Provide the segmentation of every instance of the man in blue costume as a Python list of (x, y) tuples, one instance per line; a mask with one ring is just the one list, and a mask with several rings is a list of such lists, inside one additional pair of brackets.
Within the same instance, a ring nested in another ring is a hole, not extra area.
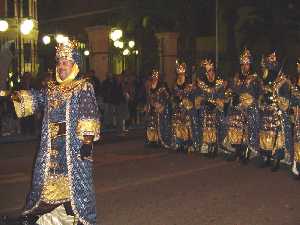
[(234, 148), (234, 152), (227, 158), (231, 161), (238, 159), (243, 163), (246, 163), (250, 156), (251, 149), (257, 151), (258, 149), (258, 126), (259, 122), (258, 105), (258, 100), (260, 83), (256, 74), (251, 71), (252, 56), (248, 49), (244, 49), (244, 50), (240, 57), (241, 72), (235, 76), (233, 82), (229, 86), (227, 92), (230, 92), (231, 100), (231, 104), (229, 109), (229, 113), (226, 119), (227, 130), (226, 131), (226, 143), (230, 145)]
[(198, 143), (197, 138), (197, 127), (198, 123), (197, 119), (196, 112), (194, 105), (194, 100), (193, 87), (191, 81), (187, 79), (186, 74), (186, 63), (178, 63), (176, 67), (177, 77), (175, 85), (173, 89), (172, 101), (173, 105), (172, 118), (172, 131), (173, 137), (172, 148), (180, 152), (194, 152), (197, 147)]
[(275, 51), (262, 59), (263, 77), (263, 84), (262, 93), (259, 99), (260, 115), (259, 140), (261, 163), (262, 168), (263, 167), (272, 165), (271, 170), (275, 172), (279, 169), (280, 164), (280, 160), (284, 159), (286, 153), (290, 153), (292, 145), (291, 129), (291, 125), (288, 113), (290, 109), (291, 83), (279, 68)]
[(201, 66), (203, 71), (199, 77), (196, 82), (197, 90), (197, 94), (195, 98), (195, 105), (198, 110), (198, 114), (200, 123), (200, 134), (201, 146), (206, 145), (208, 149), (207, 153), (208, 157), (213, 158), (217, 156), (219, 146), (222, 142), (223, 138), (222, 123), (223, 125), (223, 118), (224, 100), (225, 84), (224, 80), (217, 77), (214, 67), (214, 63), (210, 60), (205, 59), (201, 62)]
[(171, 114), (170, 95), (168, 91), (166, 86), (160, 82), (160, 75), (157, 70), (153, 70), (151, 76), (150, 85), (147, 98), (146, 112), (147, 112), (146, 137), (146, 144), (150, 146), (157, 146), (161, 145), (161, 146), (166, 148), (170, 148), (172, 136), (171, 131)]
[[(23, 90), (13, 93), (11, 97), (14, 103), (16, 113), (19, 118), (29, 116), (43, 108), (44, 114), (40, 146), (34, 167), (31, 190), (27, 198), (25, 209), (23, 213), (22, 224), (68, 224), (66, 220), (71, 220), (70, 224), (96, 225), (96, 202), (92, 176), (92, 162), (93, 142), (100, 138), (100, 126), (98, 108), (92, 84), (85, 79), (78, 78), (80, 58), (75, 41), (70, 41), (57, 45), (56, 52), (57, 65), (56, 67), (56, 81), (50, 81), (45, 89), (40, 91), (32, 90)], [(65, 221), (59, 223), (58, 220)]]
[(295, 84), (293, 84), (292, 89), (291, 99), (293, 124), (293, 148), (292, 155), (291, 155), (293, 160), (292, 163), (292, 172), (295, 177), (298, 178), (300, 177), (300, 57), (297, 62), (297, 78)]

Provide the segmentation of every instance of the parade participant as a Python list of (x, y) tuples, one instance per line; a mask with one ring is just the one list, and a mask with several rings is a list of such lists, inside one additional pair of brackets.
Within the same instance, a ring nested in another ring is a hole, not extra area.
[(297, 62), (297, 79), (295, 83), (292, 87), (292, 91), (291, 102), (292, 108), (293, 128), (293, 139), (292, 164), (292, 173), (298, 178), (300, 175), (300, 57)]
[(34, 114), (40, 109), (44, 110), (43, 126), (42, 127), (40, 148), (38, 152), (34, 168), (31, 190), (28, 196), (22, 220), (22, 224), (34, 224), (38, 218), (37, 224), (56, 224), (55, 221), (63, 220), (59, 224), (65, 223), (64, 219), (69, 220), (73, 218), (74, 223), (88, 225), (96, 225), (96, 202), (93, 184), (92, 173), (92, 164), (93, 142), (99, 140), (100, 134), (100, 125), (99, 121), (98, 108), (92, 84), (85, 79), (78, 78), (80, 60), (80, 56), (77, 50), (77, 43), (74, 41), (68, 41), (67, 43), (59, 44), (56, 49), (56, 58), (57, 62), (56, 71), (56, 81), (52, 81), (48, 82), (47, 88), (40, 91), (32, 90), (23, 90), (13, 93), (11, 97), (13, 101), (16, 113), (19, 118), (28, 116)]
[(229, 156), (228, 160), (235, 160), (238, 158), (242, 163), (246, 163), (250, 156), (251, 149), (258, 151), (258, 126), (259, 122), (258, 105), (259, 87), (260, 87), (257, 75), (251, 71), (252, 56), (248, 49), (244, 49), (240, 57), (241, 72), (235, 76), (233, 82), (229, 86), (228, 90), (231, 97), (231, 102), (226, 120), (227, 129), (226, 130), (226, 143), (231, 145), (234, 149), (234, 152)]
[[(263, 167), (272, 165), (271, 170), (276, 172), (279, 168), (280, 164), (280, 160), (284, 159), (286, 151), (291, 152), (291, 126), (288, 114), (290, 106), (291, 83), (282, 72), (278, 64), (275, 51), (262, 59), (263, 81), (262, 93), (259, 98), (260, 116), (259, 139), (261, 166)], [(271, 162), (273, 158), (273, 165)]]
[(194, 152), (198, 144), (196, 134), (197, 136), (197, 129), (196, 127), (198, 123), (196, 113), (194, 106), (193, 91), (193, 87), (191, 82), (187, 79), (186, 74), (186, 63), (178, 63), (176, 68), (177, 76), (176, 83), (173, 89), (173, 93), (172, 100), (173, 104), (172, 121), (173, 144), (172, 145), (175, 150), (182, 152)]
[(223, 121), (224, 96), (225, 86), (225, 82), (216, 75), (213, 62), (206, 59), (201, 62), (201, 66), (205, 71), (198, 77), (196, 82), (197, 90), (197, 95), (195, 98), (195, 106), (198, 111), (198, 116), (200, 125), (200, 129), (201, 150), (205, 144), (208, 148), (207, 152), (208, 156), (213, 158), (217, 155), (219, 144), (221, 144), (223, 139), (222, 125)]
[(147, 114), (146, 135), (146, 144), (152, 146), (157, 146), (161, 145), (166, 148), (170, 148), (172, 135), (171, 132), (171, 114), (170, 95), (165, 85), (160, 82), (160, 76), (159, 71), (153, 69), (151, 77), (147, 100), (146, 110)]

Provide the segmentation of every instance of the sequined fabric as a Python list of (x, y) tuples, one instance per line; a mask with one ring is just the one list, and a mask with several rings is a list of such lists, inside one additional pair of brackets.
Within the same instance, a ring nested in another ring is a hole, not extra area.
[(293, 146), (292, 157), (296, 162), (300, 163), (300, 89), (298, 85), (294, 85), (292, 88), (291, 101), (292, 108), (293, 128)]
[[(229, 144), (240, 144), (244, 143), (253, 149), (257, 151), (259, 146), (258, 129), (259, 131), (259, 120), (260, 120), (258, 108), (258, 101), (257, 101), (260, 91), (260, 83), (256, 74), (250, 74), (246, 75), (239, 75), (235, 77), (234, 81), (230, 84), (228, 89), (230, 106), (227, 114), (226, 121), (226, 138)], [(232, 105), (233, 100), (230, 95), (236, 95), (238, 98), (238, 105)], [(240, 77), (245, 76), (244, 79)]]
[(146, 137), (148, 143), (156, 144), (160, 144), (166, 148), (171, 148), (171, 123), (170, 125), (171, 117), (171, 113), (170, 96), (166, 88), (159, 84), (156, 88), (150, 90), (148, 94), (148, 100), (147, 105), (148, 107), (146, 129)]
[[(285, 102), (289, 102), (290, 98), (290, 82), (282, 73), (271, 83), (263, 86), (263, 91), (260, 97), (260, 131), (259, 129), (260, 146), (261, 150), (270, 150), (272, 147), (273, 156), (275, 156), (277, 151), (282, 149), (286, 150), (286, 153), (290, 154), (292, 149), (292, 144), (291, 125), (288, 113), (288, 108), (282, 106), (281, 101), (284, 99)], [(266, 99), (266, 94), (271, 95), (271, 99)], [(270, 146), (271, 141), (274, 146)]]
[(188, 87), (188, 84), (181, 84), (183, 85), (176, 84), (173, 90), (172, 106), (172, 131), (173, 139), (172, 143), (173, 149), (183, 149), (191, 151), (194, 151), (199, 149), (200, 142), (199, 133), (200, 132), (199, 127), (199, 121), (197, 116), (197, 112), (195, 108), (195, 94), (194, 90)]
[[(195, 91), (195, 96), (196, 102), (198, 106), (197, 113), (198, 120), (199, 122), (198, 133), (201, 145), (206, 144), (221, 144), (224, 137), (224, 114), (223, 110), (224, 102), (224, 95), (225, 89), (223, 80), (218, 79), (211, 85), (206, 84), (203, 80), (197, 79), (197, 85)], [(210, 102), (215, 106), (214, 110), (207, 107), (206, 102)], [(201, 99), (200, 104), (197, 99)]]
[[(87, 120), (99, 121), (98, 109), (92, 85), (84, 80), (80, 80), (70, 84), (74, 88), (62, 89), (62, 86), (51, 84), (46, 92), (31, 91), (36, 108), (44, 108), (44, 116), (42, 130), (40, 149), (38, 152), (34, 168), (31, 190), (27, 200), (24, 214), (33, 213), (37, 210), (42, 202), (53, 204), (60, 204), (67, 201), (71, 202), (72, 208), (76, 216), (80, 222), (86, 225), (96, 225), (96, 217), (95, 196), (92, 178), (92, 162), (87, 160), (82, 161), (79, 156), (82, 143), (77, 133), (78, 125), (78, 121)], [(65, 135), (53, 136), (50, 132), (50, 124), (64, 122), (66, 125)], [(54, 98), (58, 100), (60, 104), (52, 104)], [(56, 177), (62, 181), (58, 183), (53, 182)], [(99, 130), (94, 130), (96, 136), (101, 134)]]

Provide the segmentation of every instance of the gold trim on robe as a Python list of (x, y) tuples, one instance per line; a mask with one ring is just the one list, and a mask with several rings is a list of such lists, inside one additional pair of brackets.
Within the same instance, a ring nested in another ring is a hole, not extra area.
[(84, 135), (89, 135), (94, 136), (94, 141), (96, 141), (100, 139), (100, 131), (101, 125), (99, 121), (100, 120), (92, 119), (80, 119), (78, 122), (77, 126), (76, 131), (77, 134), (79, 139), (82, 141), (84, 140)]
[[(269, 151), (274, 151), (278, 149), (283, 148), (285, 144), (285, 137), (283, 132), (278, 132), (277, 136), (277, 140), (276, 137), (276, 132), (274, 131), (260, 131), (259, 133), (259, 137), (260, 145), (261, 149)], [(274, 147), (275, 138), (276, 139), (276, 143)]]
[(236, 128), (232, 127), (231, 126), (228, 130), (228, 134), (227, 139), (229, 144), (239, 144), (244, 143), (247, 139), (247, 134), (241, 129)]
[(158, 134), (157, 129), (156, 129), (153, 127), (148, 127), (146, 132), (148, 141), (151, 142), (158, 142)]
[(13, 101), (14, 106), (17, 117), (20, 118), (29, 116), (33, 115), (35, 109), (34, 108), (33, 97), (30, 91), (22, 90), (20, 91), (17, 92), (17, 93), (21, 101), (22, 102)]
[(253, 99), (252, 95), (251, 95), (248, 93), (243, 93), (242, 95), (241, 93), (240, 99), (239, 97), (242, 107), (248, 108), (249, 107), (253, 104), (254, 99)]
[(51, 175), (47, 178), (43, 188), (42, 197), (43, 200), (48, 203), (54, 202), (55, 203), (59, 201), (66, 201), (70, 199), (70, 195), (69, 180), (67, 176), (61, 175), (56, 175), (58, 174), (54, 175)]
[(212, 144), (217, 142), (217, 133), (216, 128), (206, 127), (207, 128), (203, 128), (203, 143), (208, 144)]
[(287, 98), (281, 97), (277, 97), (276, 101), (277, 101), (279, 108), (284, 111), (287, 111), (289, 107), (289, 100), (285, 99)]
[(182, 102), (184, 107), (186, 108), (184, 109), (191, 110), (193, 107), (193, 102), (191, 101), (187, 98), (183, 98)]
[(295, 143), (294, 146), (294, 160), (299, 163), (300, 161), (300, 143)]
[(174, 125), (175, 136), (178, 138), (184, 140), (182, 141), (187, 141), (191, 139), (191, 136), (189, 130), (189, 125), (188, 123), (184, 123), (176, 122)]

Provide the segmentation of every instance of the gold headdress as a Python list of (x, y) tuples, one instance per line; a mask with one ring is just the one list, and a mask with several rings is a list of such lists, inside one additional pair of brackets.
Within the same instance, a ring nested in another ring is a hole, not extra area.
[(78, 65), (80, 64), (80, 56), (77, 50), (78, 46), (78, 42), (77, 42), (74, 40), (69, 40), (63, 43), (59, 43), (56, 47), (56, 59), (64, 58), (68, 60), (72, 61)]
[(246, 47), (240, 56), (240, 64), (251, 64), (252, 62), (252, 56), (250, 52)]
[(186, 63), (180, 63), (176, 62), (176, 72), (179, 74), (187, 72), (186, 71)]
[(151, 77), (155, 79), (158, 79), (159, 77), (159, 71), (155, 69), (153, 69), (152, 72)]

